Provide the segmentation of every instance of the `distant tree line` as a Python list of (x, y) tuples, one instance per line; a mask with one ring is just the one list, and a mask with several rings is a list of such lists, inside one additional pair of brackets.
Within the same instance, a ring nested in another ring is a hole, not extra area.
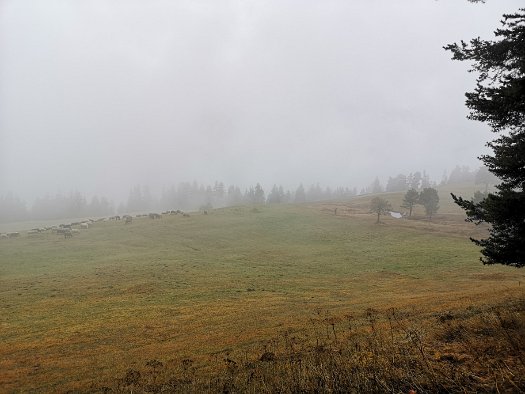
[(104, 197), (94, 196), (89, 199), (79, 192), (72, 192), (68, 195), (60, 194), (37, 198), (29, 209), (25, 201), (10, 193), (0, 196), (0, 222), (10, 222), (28, 220), (42, 220), (81, 217), (100, 217), (126, 213), (155, 211), (173, 209), (179, 209), (188, 211), (208, 209), (247, 204), (264, 204), (297, 203), (349, 198), (357, 194), (356, 188), (350, 189), (346, 187), (339, 187), (333, 190), (329, 187), (323, 188), (317, 183), (307, 188), (300, 184), (295, 191), (285, 190), (282, 186), (274, 185), (267, 194), (259, 183), (242, 191), (240, 187), (233, 185), (226, 187), (223, 182), (216, 182), (212, 185), (205, 186), (196, 182), (183, 182), (175, 186), (163, 189), (158, 198), (153, 195), (147, 186), (136, 185), (130, 189), (127, 200), (116, 207), (113, 202)]
[[(259, 183), (242, 190), (234, 184), (226, 187), (224, 183), (219, 181), (207, 186), (193, 182), (183, 182), (162, 190), (159, 197), (154, 196), (147, 186), (136, 185), (130, 189), (127, 200), (116, 206), (106, 197), (94, 196), (89, 199), (78, 192), (72, 192), (67, 195), (62, 194), (50, 195), (36, 199), (30, 208), (23, 200), (11, 193), (0, 195), (0, 222), (8, 222), (26, 220), (41, 220), (93, 216), (98, 217), (127, 213), (175, 209), (190, 211), (246, 204), (265, 204), (300, 203), (330, 200), (343, 200), (359, 194), (390, 192), (421, 191), (436, 185), (425, 172), (416, 171), (407, 175), (399, 174), (394, 177), (389, 177), (384, 188), (377, 176), (373, 182), (358, 193), (357, 188), (339, 187), (334, 189), (321, 187), (319, 183), (305, 187), (302, 183), (294, 190), (286, 189), (276, 183), (267, 193)], [(472, 172), (468, 167), (456, 166), (448, 176), (444, 175), (441, 184), (473, 182), (483, 185), (486, 193), (489, 186), (497, 184), (497, 179), (484, 167)]]
[(199, 210), (247, 204), (264, 204), (297, 203), (350, 198), (357, 194), (357, 190), (343, 187), (339, 187), (333, 190), (329, 187), (323, 188), (318, 184), (311, 185), (307, 190), (301, 183), (294, 191), (284, 189), (282, 185), (275, 184), (267, 194), (260, 183), (249, 187), (243, 191), (236, 185), (225, 186), (223, 182), (217, 182), (213, 185), (205, 186), (196, 182), (183, 182), (178, 185), (162, 190), (159, 200), (154, 199), (146, 186), (136, 186), (131, 189), (126, 204), (121, 204), (118, 208), (119, 213), (155, 210), (175, 209), (190, 210)]
[[(399, 174), (394, 177), (389, 177), (384, 187), (377, 176), (367, 187), (363, 188), (359, 194), (374, 194), (386, 192), (405, 192), (409, 190), (413, 190), (420, 191), (427, 188), (432, 188), (437, 186), (436, 181), (431, 181), (429, 175), (424, 171), (418, 171), (407, 174)], [(499, 179), (490, 172), (487, 167), (483, 166), (476, 170), (472, 170), (467, 166), (461, 166), (457, 165), (448, 175), (445, 171), (441, 180), (440, 185), (470, 184), (483, 185), (486, 193), (490, 185), (494, 186), (499, 183)]]
[(28, 214), (26, 204), (25, 202), (16, 196), (15, 197), (12, 193), (8, 193), (4, 196), (0, 196), (0, 222), (8, 222), (20, 220), (25, 220)]
[(59, 194), (36, 199), (31, 208), (28, 208), (26, 202), (15, 196), (11, 193), (8, 193), (4, 196), (0, 196), (0, 222), (10, 222), (26, 220), (41, 220), (65, 218), (89, 216), (104, 216), (112, 214), (114, 211), (113, 203), (104, 197), (93, 196), (89, 202), (80, 192), (74, 192), (67, 195)]
[(479, 185), (484, 185), (486, 191), (489, 186), (493, 186), (497, 185), (500, 181), (497, 177), (492, 174), (486, 166), (482, 166), (476, 170), (472, 170), (467, 166), (456, 166), (451, 172), (448, 178), (445, 172), (441, 184), (453, 184), (470, 183), (474, 182), (474, 184)]
[(412, 189), (418, 190), (436, 185), (432, 182), (431, 182), (428, 174), (425, 172), (416, 171), (407, 175), (403, 174), (399, 174), (394, 177), (389, 177), (384, 188), (377, 176), (369, 186), (362, 189), (360, 194), (375, 194), (385, 192), (400, 192)]

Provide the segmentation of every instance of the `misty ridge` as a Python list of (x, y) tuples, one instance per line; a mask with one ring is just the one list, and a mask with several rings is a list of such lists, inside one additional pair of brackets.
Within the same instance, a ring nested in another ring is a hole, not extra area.
[(355, 187), (323, 187), (318, 183), (305, 187), (302, 183), (295, 189), (286, 189), (275, 183), (271, 189), (265, 190), (259, 183), (244, 189), (234, 185), (227, 186), (222, 182), (217, 181), (212, 185), (205, 185), (195, 182), (182, 182), (177, 185), (162, 189), (159, 195), (152, 193), (148, 185), (136, 185), (130, 189), (127, 201), (117, 203), (104, 196), (93, 196), (89, 198), (77, 191), (66, 194), (47, 195), (36, 199), (30, 207), (26, 201), (10, 192), (0, 196), (0, 222), (5, 223), (28, 220), (64, 219), (90, 216), (99, 217), (129, 213), (138, 213), (179, 209), (186, 211), (208, 210), (225, 207), (241, 205), (315, 202), (334, 200), (343, 200), (359, 195), (387, 192), (399, 192), (411, 189), (419, 190), (429, 187), (448, 184), (473, 183), (480, 185), (494, 185), (497, 181), (484, 166), (474, 171), (468, 167), (458, 165), (448, 175), (445, 171), (439, 183), (431, 179), (426, 172), (416, 172), (389, 177), (384, 186), (377, 177), (367, 186), (359, 190)]
[[(259, 182), (268, 197), (274, 184), (293, 194), (301, 181), (306, 190), (312, 185), (361, 189), (377, 176), (386, 184), (389, 175), (425, 169), (437, 183), (444, 168), (450, 169), (456, 164), (479, 167), (476, 157), (489, 151), (484, 145), (491, 131), (465, 118), (464, 93), (473, 84), (473, 77), (451, 62), (442, 45), (473, 34), (490, 35), (501, 14), (519, 2), (512, 0), (493, 1), (478, 7), (463, 1), (378, 2), (208, 2), (94, 2), (80, 3), (3, 1), (0, 24), (0, 195), (13, 203), (13, 217), (34, 216), (37, 211), (64, 210), (65, 201), (55, 203), (59, 208), (43, 208), (60, 193), (64, 200), (79, 191), (93, 214), (127, 210), (130, 187), (147, 185), (153, 202), (150, 209), (162, 209), (162, 189), (186, 180), (214, 188), (215, 180), (239, 188), (243, 195)], [(208, 202), (200, 190), (196, 199), (184, 209), (197, 209)], [(183, 203), (166, 197), (170, 205)]]

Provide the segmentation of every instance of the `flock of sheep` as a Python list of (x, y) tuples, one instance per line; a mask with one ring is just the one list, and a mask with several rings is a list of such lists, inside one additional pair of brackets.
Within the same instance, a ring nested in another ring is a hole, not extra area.
[[(99, 221), (105, 220), (104, 218), (95, 220), (90, 219), (80, 222), (75, 222), (68, 224), (61, 224), (57, 226), (48, 226), (36, 228), (27, 231), (28, 236), (49, 232), (64, 236), (64, 238), (71, 238), (75, 234), (80, 233), (80, 230), (87, 230), (92, 223)], [(0, 238), (6, 239), (7, 238), (15, 238), (21, 236), (21, 232), (12, 232), (0, 234)]]
[[(131, 224), (134, 218), (130, 215), (116, 215), (107, 218), (89, 219), (83, 221), (70, 223), (71, 224), (62, 224), (55, 226), (49, 226), (38, 228), (34, 228), (27, 231), (27, 235), (30, 236), (42, 233), (49, 232), (60, 235), (63, 235), (65, 239), (72, 238), (74, 234), (78, 234), (83, 230), (87, 230), (93, 223), (104, 221), (108, 221), (123, 220), (125, 224)], [(169, 210), (161, 213), (162, 215), (157, 213), (139, 214), (135, 216), (136, 218), (147, 217), (151, 219), (161, 219), (163, 215), (176, 215), (180, 214), (184, 217), (189, 217), (190, 215), (180, 210)], [(0, 233), (0, 239), (6, 239), (20, 237), (22, 233), (18, 232), (9, 232), (7, 233)], [(207, 214), (206, 210), (203, 214)]]

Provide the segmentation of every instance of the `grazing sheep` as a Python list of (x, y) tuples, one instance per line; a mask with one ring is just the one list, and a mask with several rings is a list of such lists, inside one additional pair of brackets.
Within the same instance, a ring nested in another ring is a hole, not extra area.
[(3, 239), (7, 239), (8, 237), (8, 235), (6, 234), (0, 234), (0, 238)]
[(183, 217), (190, 217), (190, 214), (186, 213), (183, 213)]
[(148, 215), (150, 219), (161, 219), (161, 215), (156, 213), (149, 213), (149, 215)]
[(7, 234), (9, 238), (13, 238), (21, 236), (20, 235), (20, 233), (18, 232), (12, 232)]
[(81, 223), (80, 226), (81, 229), (89, 229), (89, 224), (85, 222), (83, 223)]
[(124, 215), (123, 217), (125, 220), (125, 224), (131, 224), (132, 222), (132, 217), (129, 215)]
[(72, 238), (73, 235), (72, 230), (68, 229), (67, 229), (63, 232), (64, 236), (64, 239), (68, 238)]

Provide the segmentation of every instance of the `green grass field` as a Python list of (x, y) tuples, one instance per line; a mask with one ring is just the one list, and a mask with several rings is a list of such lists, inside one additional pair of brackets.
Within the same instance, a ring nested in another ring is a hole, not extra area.
[[(69, 240), (50, 232), (0, 241), (0, 391), (87, 391), (153, 359), (164, 361), (190, 359), (203, 371), (209, 369), (214, 355), (238, 350), (261, 351), (268, 340), (287, 330), (301, 331), (319, 311), (332, 316), (360, 313), (367, 308), (385, 309), (390, 308), (435, 311), (513, 294), (523, 297), (524, 272), (505, 267), (483, 266), (479, 261), (479, 251), (468, 239), (469, 234), (478, 234), (484, 230), (464, 222), (461, 212), (442, 198), (440, 213), (430, 223), (418, 211), (414, 220), (386, 218), (377, 226), (374, 215), (367, 212), (370, 197), (361, 197), (350, 202), (225, 208), (212, 211), (209, 215), (195, 214), (190, 217), (164, 216), (161, 220), (135, 219), (130, 226), (120, 222), (99, 222)], [(385, 195), (395, 205), (399, 205), (402, 194)]]

